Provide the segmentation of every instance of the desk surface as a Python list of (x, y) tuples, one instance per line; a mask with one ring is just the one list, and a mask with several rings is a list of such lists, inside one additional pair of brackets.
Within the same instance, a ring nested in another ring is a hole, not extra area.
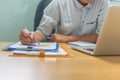
[[(71, 53), (75, 56), (72, 58), (53, 57), (15, 57), (9, 56), (9, 51), (1, 51), (0, 49), (0, 80), (120, 80), (120, 56), (92, 56), (76, 51), (71, 49), (67, 44), (63, 43), (59, 45), (61, 45)], [(11, 44), (8, 42), (0, 42), (0, 48), (9, 44)]]

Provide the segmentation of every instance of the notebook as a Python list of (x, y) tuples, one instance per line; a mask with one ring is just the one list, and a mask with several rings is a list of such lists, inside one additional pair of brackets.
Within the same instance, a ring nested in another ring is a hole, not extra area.
[(91, 55), (120, 55), (120, 6), (111, 6), (111, 8), (110, 8), (104, 24), (99, 36), (96, 44), (95, 47), (89, 47), (91, 46), (87, 47), (82, 47), (78, 45), (73, 45), (71, 46), (72, 48), (73, 49), (87, 53)]

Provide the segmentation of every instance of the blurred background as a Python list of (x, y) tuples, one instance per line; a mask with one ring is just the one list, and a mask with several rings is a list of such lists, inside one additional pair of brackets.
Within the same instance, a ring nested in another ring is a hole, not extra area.
[[(23, 29), (24, 26), (28, 26), (26, 27), (31, 31), (33, 31), (34, 19), (37, 6), (40, 1), (41, 0), (0, 0), (0, 42), (15, 42), (19, 40), (18, 37), (20, 30)], [(111, 3), (115, 5), (120, 5), (120, 0), (111, 0)]]
[(20, 31), (24, 26), (28, 26), (26, 27), (31, 31), (33, 31), (33, 27), (34, 19), (36, 8), (40, 0), (0, 0), (0, 41), (2, 42), (13, 41), (17, 41), (19, 40), (18, 37)]

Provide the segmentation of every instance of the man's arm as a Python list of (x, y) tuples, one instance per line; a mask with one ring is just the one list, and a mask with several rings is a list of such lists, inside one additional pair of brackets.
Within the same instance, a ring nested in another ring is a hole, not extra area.
[(44, 36), (39, 32), (34, 32), (35, 36), (39, 42), (45, 41), (44, 40)]
[(36, 32), (39, 32), (44, 38), (45, 40), (47, 36), (50, 36), (53, 30), (53, 28), (54, 30), (57, 24), (60, 20), (59, 17), (60, 19), (60, 12), (58, 0), (54, 0), (45, 8), (44, 13), (42, 19), (38, 27), (37, 28)]
[(79, 41), (77, 40), (89, 42), (96, 43), (96, 42), (98, 38), (98, 34), (88, 34), (90, 35), (77, 36), (68, 36), (70, 41)]
[(80, 36), (66, 36), (58, 34), (56, 34), (56, 33), (52, 35), (51, 40), (51, 41), (60, 42), (67, 42), (78, 41), (81, 40), (79, 41), (84, 41), (89, 42), (96, 43), (98, 36), (98, 34), (92, 34)]

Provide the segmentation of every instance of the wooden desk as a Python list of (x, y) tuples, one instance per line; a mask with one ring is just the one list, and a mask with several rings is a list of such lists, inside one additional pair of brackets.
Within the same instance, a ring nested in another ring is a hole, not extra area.
[[(72, 58), (66, 58), (46, 57), (42, 58), (44, 57), (15, 57), (9, 56), (9, 51), (0, 51), (0, 80), (120, 80), (120, 56), (91, 56), (77, 51), (73, 50), (67, 45), (63, 43), (60, 45), (63, 45), (65, 49), (69, 49), (67, 50), (72, 53), (75, 56)], [(9, 44), (10, 43), (4, 42), (0, 42), (0, 48)]]

